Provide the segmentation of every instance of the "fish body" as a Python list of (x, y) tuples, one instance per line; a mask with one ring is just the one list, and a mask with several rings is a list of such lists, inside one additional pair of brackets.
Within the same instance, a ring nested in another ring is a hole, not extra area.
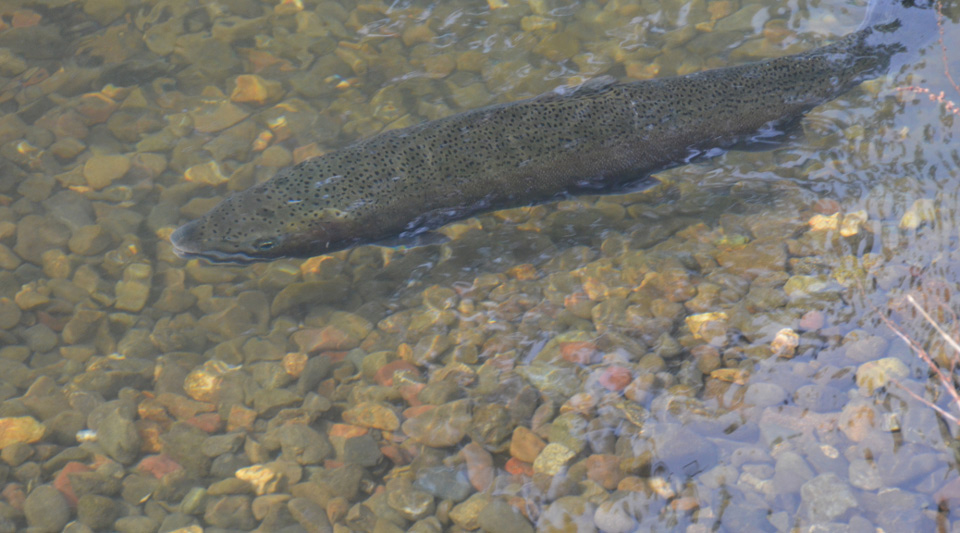
[(175, 252), (182, 257), (201, 257), (216, 262), (242, 262), (313, 256), (393, 238), (410, 238), (453, 221), (484, 211), (541, 203), (569, 194), (615, 191), (649, 173), (688, 161), (699, 154), (770, 134), (775, 128), (886, 69), (893, 51), (887, 39), (878, 39), (878, 27), (866, 26), (830, 45), (801, 54), (682, 76), (625, 83), (602, 78), (571, 89), (516, 102), (482, 108), (379, 134), (281, 171), (270, 180), (228, 197), (204, 216), (177, 229), (171, 237)]

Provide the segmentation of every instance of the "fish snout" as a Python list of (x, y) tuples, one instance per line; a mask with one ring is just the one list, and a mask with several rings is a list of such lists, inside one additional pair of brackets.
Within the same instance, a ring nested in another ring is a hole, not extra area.
[(201, 251), (199, 246), (200, 220), (194, 220), (181, 226), (170, 235), (170, 239), (175, 254), (182, 258), (189, 258)]

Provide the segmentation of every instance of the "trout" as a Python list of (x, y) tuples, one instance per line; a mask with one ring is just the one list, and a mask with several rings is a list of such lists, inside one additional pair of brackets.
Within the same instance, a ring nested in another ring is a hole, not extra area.
[[(687, 162), (699, 155), (764, 138), (816, 106), (885, 71), (894, 55), (907, 49), (899, 40), (914, 40), (919, 30), (904, 26), (903, 8), (889, 0), (875, 0), (861, 28), (829, 45), (803, 53), (745, 65), (709, 70), (682, 76), (624, 83), (606, 77), (525, 100), (481, 108), (401, 129), (387, 131), (280, 171), (273, 178), (226, 198), (205, 215), (180, 227), (171, 236), (174, 252), (182, 257), (238, 263), (320, 255), (364, 244), (418, 243), (433, 229), (480, 212), (548, 202), (573, 194), (615, 192), (656, 171)], [(891, 3), (878, 10), (876, 2)]]

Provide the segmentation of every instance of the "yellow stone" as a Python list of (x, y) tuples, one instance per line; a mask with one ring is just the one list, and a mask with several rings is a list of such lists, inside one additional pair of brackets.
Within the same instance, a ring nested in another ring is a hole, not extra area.
[(204, 363), (202, 367), (193, 371), (187, 375), (184, 381), (184, 391), (192, 398), (198, 401), (209, 402), (216, 401), (218, 394), (220, 385), (224, 374), (233, 368), (222, 361), (216, 360), (211, 360)]
[(279, 82), (266, 80), (259, 76), (255, 75), (245, 74), (237, 77), (235, 81), (235, 87), (230, 96), (230, 100), (234, 102), (262, 104), (279, 97), (282, 93), (282, 84)]
[(652, 491), (665, 500), (673, 499), (676, 495), (676, 492), (673, 488), (668, 480), (659, 476), (649, 478), (648, 485)]
[(124, 155), (95, 155), (86, 161), (83, 168), (83, 175), (87, 182), (91, 188), (98, 190), (108, 186), (114, 181), (121, 178), (129, 171), (131, 164), (130, 159)]
[(710, 374), (711, 378), (722, 381), (739, 385), (745, 385), (749, 376), (749, 372), (741, 369), (727, 368), (723, 368), (712, 371)]
[(14, 417), (0, 418), (0, 449), (16, 443), (33, 443), (39, 441), (43, 436), (46, 430), (45, 426), (29, 415), (21, 417)]
[(254, 465), (252, 466), (238, 469), (235, 474), (236, 477), (251, 484), (258, 496), (277, 492), (283, 478), (282, 473), (276, 471), (265, 465)]
[(856, 373), (856, 385), (870, 395), (877, 389), (886, 386), (891, 382), (908, 377), (910, 373), (907, 365), (897, 358), (887, 357), (861, 364)]
[(396, 413), (386, 405), (374, 402), (361, 402), (354, 407), (343, 412), (342, 417), (345, 422), (352, 425), (389, 431), (396, 431), (400, 426), (400, 420)]
[(789, 358), (795, 354), (796, 349), (799, 345), (799, 335), (790, 328), (784, 328), (777, 332), (771, 344), (771, 348), (774, 354), (780, 357)]
[(860, 210), (855, 212), (849, 213), (844, 216), (840, 225), (840, 234), (845, 237), (849, 237), (858, 234), (863, 225), (868, 220), (868, 213), (864, 210)]
[(831, 215), (824, 215), (818, 214), (811, 217), (808, 223), (811, 227), (811, 230), (835, 230), (839, 227), (840, 213), (835, 213)]
[(215, 186), (227, 181), (228, 177), (224, 176), (220, 169), (219, 165), (215, 161), (211, 160), (206, 163), (195, 165), (187, 169), (184, 174), (185, 180), (206, 185)]
[(724, 341), (719, 337), (725, 337), (727, 326), (728, 315), (723, 312), (709, 312), (689, 316), (684, 320), (694, 337), (708, 342), (712, 344)]
[(550, 475), (555, 475), (560, 473), (563, 469), (576, 455), (574, 451), (559, 443), (550, 443), (541, 450), (534, 462), (533, 466), (534, 472)]
[(936, 211), (933, 199), (917, 199), (900, 220), (899, 227), (905, 230), (917, 229), (923, 222), (931, 222), (935, 220), (936, 216)]

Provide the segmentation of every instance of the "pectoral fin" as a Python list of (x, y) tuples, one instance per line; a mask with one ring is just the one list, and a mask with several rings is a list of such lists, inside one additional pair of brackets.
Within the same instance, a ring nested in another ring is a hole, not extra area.
[(371, 243), (371, 245), (402, 250), (432, 245), (442, 244), (450, 241), (449, 237), (434, 231), (427, 231), (413, 235), (400, 235)]

